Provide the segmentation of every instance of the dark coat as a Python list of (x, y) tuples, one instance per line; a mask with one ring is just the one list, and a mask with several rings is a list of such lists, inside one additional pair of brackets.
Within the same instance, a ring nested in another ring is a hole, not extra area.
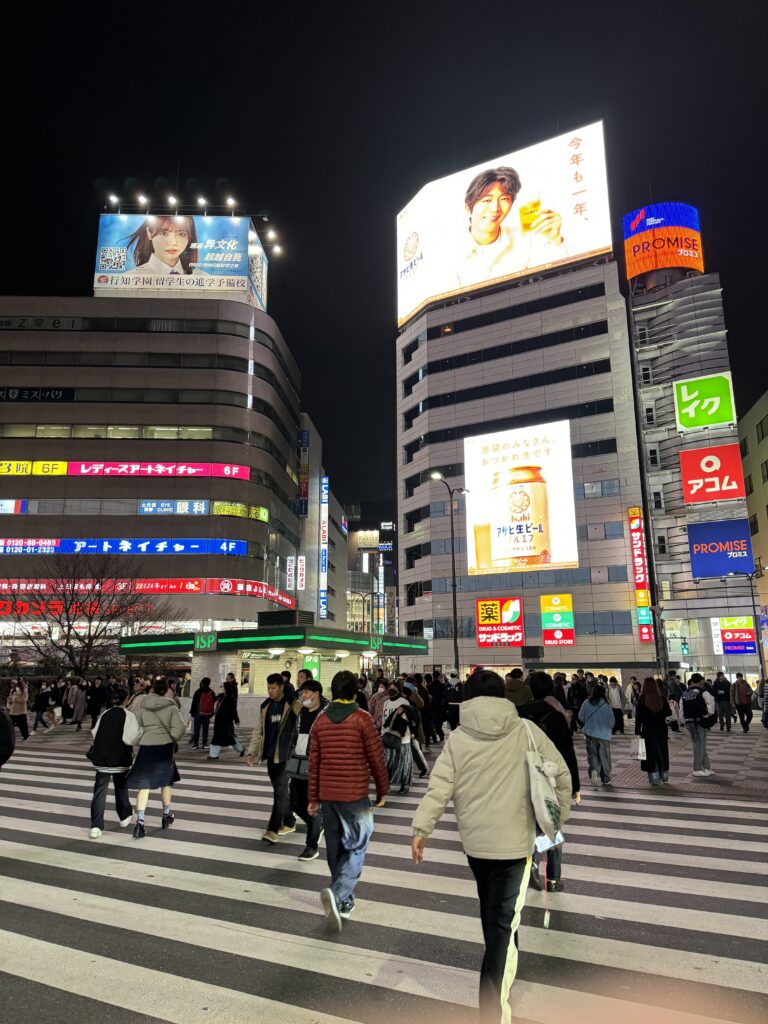
[(641, 770), (645, 772), (660, 772), (669, 770), (668, 730), (666, 723), (666, 719), (671, 716), (671, 710), (668, 703), (665, 699), (660, 710), (655, 712), (647, 708), (643, 701), (639, 700), (636, 706), (635, 733), (643, 737), (646, 748), (646, 759), (641, 761)]
[(212, 741), (212, 745), (224, 747), (234, 746), (236, 739), (234, 725), (239, 723), (237, 708), (236, 684), (231, 683), (224, 683), (225, 693), (216, 710), (214, 721), (214, 727)]
[(6, 762), (13, 754), (15, 747), (15, 734), (14, 723), (5, 708), (0, 708), (0, 766)]

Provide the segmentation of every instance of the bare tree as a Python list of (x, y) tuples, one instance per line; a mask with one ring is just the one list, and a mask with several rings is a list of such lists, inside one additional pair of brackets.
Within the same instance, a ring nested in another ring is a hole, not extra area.
[(37, 579), (28, 581), (15, 594), (0, 597), (3, 610), (17, 624), (16, 635), (20, 635), (42, 660), (58, 662), (81, 677), (94, 669), (119, 662), (119, 638), (125, 634), (144, 636), (154, 623), (178, 621), (187, 617), (186, 609), (176, 607), (169, 598), (148, 593), (141, 587), (142, 565), (118, 555), (78, 553), (71, 555), (48, 556), (40, 559)]

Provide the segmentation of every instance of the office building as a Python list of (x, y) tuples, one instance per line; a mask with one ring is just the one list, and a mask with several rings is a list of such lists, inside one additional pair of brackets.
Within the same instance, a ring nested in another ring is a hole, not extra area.
[(768, 567), (768, 390), (738, 420), (738, 430), (745, 484), (747, 512), (755, 564), (758, 574), (755, 585), (763, 618), (768, 608), (768, 576), (765, 571)]

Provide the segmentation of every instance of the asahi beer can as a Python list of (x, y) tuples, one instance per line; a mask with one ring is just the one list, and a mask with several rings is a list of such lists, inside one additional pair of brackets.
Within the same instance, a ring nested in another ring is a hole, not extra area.
[(494, 474), (491, 493), (490, 512), (490, 559), (494, 572), (504, 572), (519, 568), (531, 569), (551, 563), (551, 550), (548, 508), (547, 483), (542, 475), (541, 466), (530, 465), (507, 468)]

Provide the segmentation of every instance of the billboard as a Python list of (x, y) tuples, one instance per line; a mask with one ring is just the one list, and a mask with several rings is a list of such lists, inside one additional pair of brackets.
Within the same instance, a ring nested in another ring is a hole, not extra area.
[(266, 311), (267, 260), (259, 239), (248, 218), (239, 217), (126, 214), (118, 213), (100, 215), (94, 279), (94, 294), (118, 291), (125, 295), (162, 291), (174, 297), (181, 295), (224, 298), (228, 292), (245, 294), (252, 305)]
[(319, 577), (318, 592), (319, 618), (323, 620), (328, 619), (328, 580), (329, 558), (329, 479), (326, 475), (321, 478), (320, 499)]
[(534, 427), (518, 428), (464, 439), (468, 574), (473, 575), (578, 567), (578, 560), (569, 420), (562, 420)]
[(552, 647), (575, 646), (575, 628), (572, 594), (552, 594), (540, 596), (540, 607), (542, 623), (542, 642), (544, 647)]
[(70, 476), (177, 477), (181, 478), (200, 477), (220, 477), (246, 480), (250, 479), (250, 467), (235, 464), (174, 462), (89, 462), (0, 460), (0, 475), (66, 475)]
[(612, 251), (612, 245), (602, 121), (521, 150), (496, 157), (465, 170), (426, 184), (397, 216), (398, 322), (399, 326), (432, 302)]
[(665, 267), (680, 267), (704, 271), (698, 210), (692, 206), (680, 203), (663, 203), (649, 205), (624, 216), (623, 221), (624, 247), (627, 279)]
[(732, 382), (732, 376), (729, 371), (717, 374), (675, 381), (673, 385), (676, 422), (678, 431), (683, 433), (690, 430), (731, 425), (736, 423), (735, 403)]
[(242, 556), (247, 556), (247, 542), (243, 540), (232, 540), (204, 538), (10, 538), (0, 539), (0, 555), (25, 554), (126, 554), (151, 555), (220, 554)]
[(511, 597), (507, 598), (476, 599), (476, 631), (477, 647), (484, 648), (502, 646), (523, 646), (525, 641), (522, 602), (521, 597)]
[(638, 637), (641, 642), (648, 643), (655, 642), (655, 632), (652, 619), (649, 574), (645, 537), (644, 518), (642, 507), (629, 507), (628, 518), (632, 564), (632, 576), (635, 588), (635, 601), (638, 625)]
[(723, 577), (731, 573), (752, 573), (754, 569), (754, 560), (752, 550), (749, 523), (747, 519), (733, 519), (720, 521), (688, 524), (688, 539), (691, 562), (692, 574), (693, 579)]
[(684, 504), (691, 504), (738, 499), (746, 496), (740, 449), (737, 443), (680, 451), (680, 461)]

